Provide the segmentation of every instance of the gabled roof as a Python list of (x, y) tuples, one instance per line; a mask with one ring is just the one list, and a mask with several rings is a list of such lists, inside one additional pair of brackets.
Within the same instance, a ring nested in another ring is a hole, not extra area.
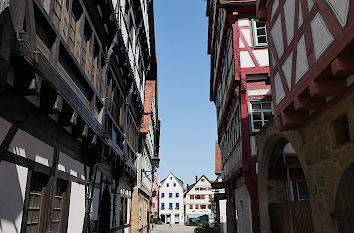
[(211, 185), (212, 182), (204, 175), (202, 175), (196, 182), (190, 185), (188, 189), (185, 193), (186, 194), (192, 189), (193, 189), (196, 184), (204, 177)]
[(162, 186), (167, 178), (168, 177), (171, 175), (175, 178), (183, 190), (184, 190), (184, 185), (183, 181), (178, 178), (171, 172), (170, 173), (165, 179), (163, 179), (160, 183), (161, 187)]

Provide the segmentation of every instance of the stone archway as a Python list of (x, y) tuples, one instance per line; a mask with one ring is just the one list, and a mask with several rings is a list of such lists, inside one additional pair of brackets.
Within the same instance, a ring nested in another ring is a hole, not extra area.
[(257, 136), (259, 169), (258, 180), (259, 207), (260, 215), (261, 233), (314, 233), (311, 212), (312, 214), (307, 184), (303, 168), (302, 156), (298, 153), (301, 143), (301, 137), (295, 132), (290, 133), (277, 131), (271, 123)]
[(335, 202), (335, 212), (331, 214), (336, 220), (338, 229), (338, 233), (350, 233), (354, 232), (354, 187), (353, 183), (354, 177), (354, 163), (352, 163), (345, 171), (338, 185), (337, 190)]

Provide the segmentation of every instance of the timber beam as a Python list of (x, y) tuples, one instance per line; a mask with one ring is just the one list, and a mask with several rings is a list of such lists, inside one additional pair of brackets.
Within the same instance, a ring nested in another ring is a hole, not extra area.
[(354, 65), (353, 67), (354, 60), (354, 56), (344, 56), (342, 57), (338, 57), (332, 61), (331, 66), (332, 71), (333, 75), (338, 76), (349, 76), (354, 74)]
[(288, 128), (292, 128), (299, 127), (305, 125), (309, 118), (309, 116), (308, 112), (304, 112), (298, 111), (299, 112), (293, 111), (290, 111), (286, 112), (282, 112), (281, 115), (282, 123), (283, 127)]
[(325, 106), (326, 102), (325, 98), (318, 98), (300, 97), (296, 97), (294, 100), (294, 102), (295, 110), (300, 111), (317, 110), (321, 109)]
[(311, 97), (321, 97), (338, 96), (342, 95), (345, 91), (346, 87), (346, 82), (343, 80), (321, 80), (317, 81), (314, 81), (310, 82), (309, 87)]

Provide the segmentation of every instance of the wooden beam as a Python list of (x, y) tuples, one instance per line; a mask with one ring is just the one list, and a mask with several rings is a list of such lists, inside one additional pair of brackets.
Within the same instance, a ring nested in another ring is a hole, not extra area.
[(317, 81), (314, 81), (310, 82), (309, 86), (310, 92), (311, 97), (323, 97), (334, 96), (338, 96), (343, 94), (347, 86), (346, 87), (346, 82), (343, 80), (321, 80)]
[(338, 57), (332, 61), (331, 66), (332, 71), (333, 75), (338, 76), (349, 76), (354, 74), (354, 56), (345, 56), (341, 57)]
[(40, 93), (42, 82), (42, 77), (41, 77), (37, 74), (35, 74), (30, 83), (27, 89), (26, 94), (27, 95), (39, 95)]
[(299, 111), (318, 110), (324, 107), (326, 103), (326, 102), (325, 98), (318, 98), (300, 97), (296, 97), (294, 100), (294, 102), (295, 110)]
[(258, 9), (257, 16), (257, 18), (261, 21), (266, 22), (267, 14), (267, 9), (265, 8), (260, 8), (262, 9)]
[(284, 128), (294, 128), (299, 127), (305, 125), (309, 117), (309, 116), (308, 112), (298, 111), (293, 111), (289, 112), (282, 112), (281, 114), (282, 124)]

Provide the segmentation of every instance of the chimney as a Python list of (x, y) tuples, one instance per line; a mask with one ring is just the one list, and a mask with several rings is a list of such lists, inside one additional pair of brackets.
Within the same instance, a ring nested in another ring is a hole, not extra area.
[(187, 191), (189, 191), (189, 185), (187, 183)]
[(196, 184), (198, 180), (198, 176), (195, 176), (195, 182)]

